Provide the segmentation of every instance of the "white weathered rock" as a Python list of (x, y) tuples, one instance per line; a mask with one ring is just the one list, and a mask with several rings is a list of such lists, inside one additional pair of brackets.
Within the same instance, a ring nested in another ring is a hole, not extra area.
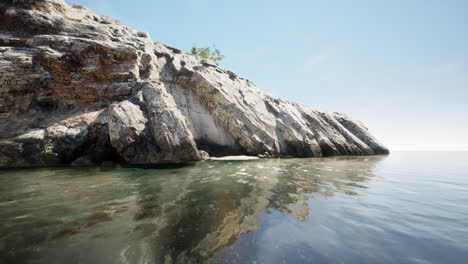
[(149, 128), (153, 137), (154, 143), (158, 148), (162, 154), (161, 161), (174, 162), (200, 160), (200, 158), (196, 144), (191, 132), (186, 124), (186, 120), (177, 107), (172, 96), (166, 92), (165, 87), (151, 84), (145, 84), (142, 88), (143, 99), (146, 104), (148, 119), (149, 117)]
[[(367, 155), (388, 153), (387, 149), (372, 136), (362, 124), (340, 113), (324, 113), (305, 106), (274, 98), (258, 90), (253, 83), (219, 67), (215, 62), (201, 59), (177, 49), (152, 41), (148, 35), (96, 14), (81, 6), (68, 4), (62, 0), (9, 0), (0, 2), (0, 166), (42, 166), (87, 161), (117, 160), (137, 164), (151, 164), (163, 162), (185, 162), (205, 159), (209, 156), (244, 155), (268, 157), (275, 156), (298, 156)], [(43, 138), (35, 137), (43, 132)]]
[(156, 152), (150, 152), (146, 151), (146, 148), (141, 148), (141, 144), (145, 139), (144, 134), (148, 119), (145, 118), (143, 113), (138, 106), (128, 101), (123, 101), (121, 102), (112, 104), (109, 108), (108, 124), (110, 141), (111, 144), (126, 162), (137, 162), (144, 157), (146, 161), (157, 160)]

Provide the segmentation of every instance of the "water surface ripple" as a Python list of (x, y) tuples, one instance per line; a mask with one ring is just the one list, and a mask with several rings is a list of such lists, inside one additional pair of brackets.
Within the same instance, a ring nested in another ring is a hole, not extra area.
[(133, 168), (67, 168), (12, 170), (0, 170), (0, 263), (267, 263), (468, 263), (468, 152), (397, 152), (387, 156), (292, 159), (274, 159), (247, 161), (210, 161), (184, 166), (153, 169)]

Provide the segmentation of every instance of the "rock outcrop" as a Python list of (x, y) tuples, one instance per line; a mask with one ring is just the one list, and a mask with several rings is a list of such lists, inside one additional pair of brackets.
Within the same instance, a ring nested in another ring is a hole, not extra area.
[(311, 157), (318, 156), (386, 154), (388, 150), (372, 136), (362, 124), (342, 114), (320, 112), (305, 106), (272, 97), (258, 90), (252, 82), (218, 66), (215, 62), (201, 59), (177, 49), (152, 41), (148, 35), (96, 14), (79, 5), (71, 5), (61, 0), (10, 0), (0, 2), (0, 167), (96, 164), (108, 160), (134, 164), (155, 164), (165, 162), (182, 162), (202, 160), (207, 154), (214, 156), (243, 154), (248, 155)]

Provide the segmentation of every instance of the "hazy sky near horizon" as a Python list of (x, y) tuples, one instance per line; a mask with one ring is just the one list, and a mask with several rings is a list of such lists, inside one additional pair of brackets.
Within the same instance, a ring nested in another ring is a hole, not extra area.
[(303, 0), (280, 1), (272, 0), (248, 0), (226, 1), (204, 0), (74, 0), (69, 2), (82, 4), (98, 13), (114, 18), (141, 31), (149, 32), (153, 40), (188, 51), (193, 44), (204, 45), (216, 44), (226, 57), (221, 66), (232, 70), (256, 83), (260, 89), (275, 96), (305, 104), (319, 110), (343, 112), (363, 122), (375, 136), (392, 150), (468, 150), (468, 0), (362, 0), (358, 1), (336, 0), (319, 1)]

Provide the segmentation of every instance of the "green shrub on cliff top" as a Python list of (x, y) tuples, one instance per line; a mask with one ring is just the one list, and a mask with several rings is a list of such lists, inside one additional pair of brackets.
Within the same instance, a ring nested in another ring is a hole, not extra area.
[(220, 50), (214, 46), (212, 47), (214, 48), (206, 47), (197, 47), (197, 45), (194, 45), (191, 50), (191, 54), (192, 54), (204, 59), (209, 59), (213, 60), (217, 62), (223, 60), (225, 56), (221, 54)]

